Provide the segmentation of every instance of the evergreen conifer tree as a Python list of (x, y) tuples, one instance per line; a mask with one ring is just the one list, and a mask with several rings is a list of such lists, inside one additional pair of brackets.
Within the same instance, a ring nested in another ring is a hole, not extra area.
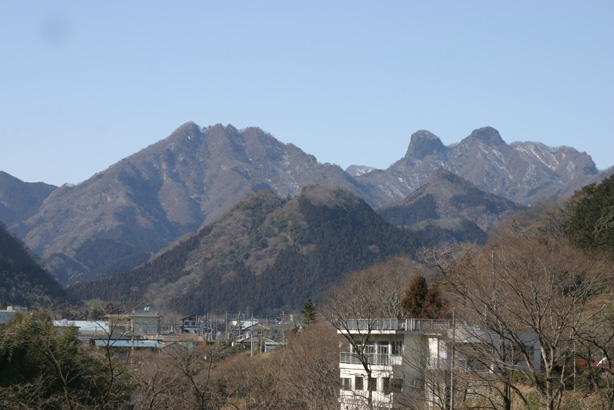
[(316, 319), (316, 306), (311, 297), (305, 302), (303, 310), (301, 310), (301, 312), (303, 316), (303, 323), (306, 325), (313, 323)]
[(401, 302), (401, 307), (403, 310), (404, 317), (409, 318), (423, 318), (423, 310), (428, 290), (426, 279), (423, 275), (417, 275), (411, 283), (408, 289), (406, 290), (405, 295)]

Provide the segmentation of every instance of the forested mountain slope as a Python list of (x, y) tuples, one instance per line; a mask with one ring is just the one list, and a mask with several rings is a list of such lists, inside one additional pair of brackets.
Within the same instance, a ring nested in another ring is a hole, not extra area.
[(22, 242), (8, 232), (4, 225), (0, 221), (0, 305), (12, 304), (23, 305), (33, 303), (42, 296), (48, 296), (52, 298), (63, 298), (65, 294), (64, 290), (51, 274), (40, 267), (30, 254)]
[(412, 255), (421, 244), (415, 233), (389, 225), (361, 199), (349, 190), (337, 187), (316, 185), (304, 188), (298, 196), (291, 199), (283, 199), (269, 191), (258, 191), (247, 197), (218, 220), (202, 229), (195, 235), (173, 247), (139, 268), (95, 282), (75, 284), (70, 290), (81, 299), (98, 298), (114, 302), (133, 303), (144, 301), (154, 303), (162, 309), (186, 314), (245, 310), (248, 306), (256, 312), (293, 309), (301, 306), (308, 297), (321, 294), (344, 273), (361, 268), (392, 255)]

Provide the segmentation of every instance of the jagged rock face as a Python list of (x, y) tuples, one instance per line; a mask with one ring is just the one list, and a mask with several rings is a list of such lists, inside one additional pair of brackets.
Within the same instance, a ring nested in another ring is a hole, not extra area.
[(475, 130), (458, 144), (445, 148), (438, 137), (425, 131), (420, 131), (412, 136), (406, 156), (393, 164), (386, 171), (374, 172), (355, 177), (357, 181), (373, 189), (372, 197), (377, 199), (376, 206), (382, 206), (395, 200), (402, 199), (430, 181), (430, 177), (438, 168), (443, 168), (461, 176), (481, 189), (498, 195), (524, 205), (529, 205), (539, 200), (558, 196), (578, 188), (597, 176), (598, 172), (590, 156), (568, 147), (550, 148), (538, 143), (516, 143), (508, 146), (497, 131), (490, 126)]
[(477, 129), (472, 132), (468, 138), (471, 139), (475, 139), (480, 141), (490, 146), (496, 146), (505, 145), (505, 143), (497, 130), (491, 127), (482, 127), (484, 128)]
[(415, 133), (411, 137), (411, 141), (404, 159), (412, 161), (420, 161), (429, 156), (434, 156), (440, 158), (445, 158), (449, 153), (449, 148), (445, 147), (438, 137), (426, 130), (422, 130)]

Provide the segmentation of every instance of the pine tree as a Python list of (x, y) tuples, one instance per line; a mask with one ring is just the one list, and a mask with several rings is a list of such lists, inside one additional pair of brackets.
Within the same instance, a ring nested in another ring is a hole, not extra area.
[(313, 323), (316, 319), (316, 306), (313, 301), (311, 297), (305, 302), (303, 310), (301, 310), (301, 312), (303, 316), (303, 323), (306, 325)]

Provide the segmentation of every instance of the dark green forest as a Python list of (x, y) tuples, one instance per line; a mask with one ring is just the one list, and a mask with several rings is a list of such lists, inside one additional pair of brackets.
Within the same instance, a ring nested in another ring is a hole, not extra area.
[(49, 272), (41, 268), (24, 244), (7, 230), (0, 221), (0, 306), (6, 306), (6, 304), (28, 305), (34, 302), (34, 298), (45, 296), (53, 298), (63, 298), (65, 293), (62, 287)]
[(572, 210), (572, 215), (568, 225), (569, 237), (572, 244), (581, 248), (598, 249), (602, 249), (610, 251), (614, 251), (614, 176), (605, 179), (598, 185), (594, 183), (584, 187), (573, 196), (570, 202), (570, 206)]

